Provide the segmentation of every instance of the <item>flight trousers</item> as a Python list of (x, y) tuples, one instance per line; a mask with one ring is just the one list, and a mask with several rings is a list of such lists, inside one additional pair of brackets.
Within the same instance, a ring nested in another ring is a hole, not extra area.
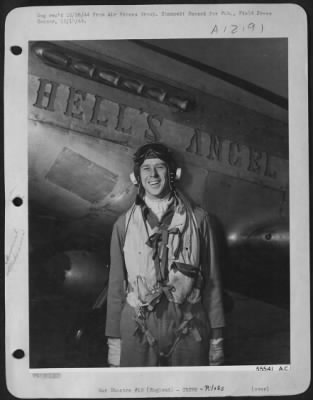
[(121, 358), (120, 367), (177, 366), (202, 366), (209, 365), (209, 336), (210, 330), (208, 320), (201, 303), (181, 305), (168, 301), (164, 295), (152, 311), (146, 312), (144, 317), (138, 324), (138, 315), (133, 307), (126, 302), (122, 311), (120, 327), (121, 337)]

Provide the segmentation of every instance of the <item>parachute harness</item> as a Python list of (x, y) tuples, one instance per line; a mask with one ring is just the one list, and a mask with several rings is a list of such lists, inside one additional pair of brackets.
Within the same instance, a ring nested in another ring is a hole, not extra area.
[[(200, 342), (202, 339), (194, 316), (191, 311), (192, 304), (186, 299), (184, 306), (183, 317), (182, 321), (176, 330), (175, 334), (175, 338), (171, 347), (166, 353), (159, 352), (157, 340), (150, 331), (147, 326), (147, 318), (150, 312), (154, 311), (164, 295), (169, 303), (174, 301), (172, 292), (176, 289), (168, 283), (168, 246), (167, 248), (169, 234), (175, 234), (179, 235), (179, 239), (177, 247), (174, 252), (174, 257), (177, 258), (179, 252), (182, 244), (182, 232), (177, 228), (170, 229), (168, 224), (161, 224), (158, 231), (149, 236), (145, 218), (143, 217), (148, 237), (146, 244), (153, 249), (153, 258), (155, 265), (157, 277), (157, 286), (145, 296), (144, 305), (136, 306), (136, 314), (134, 318), (136, 325), (134, 335), (138, 334), (146, 338), (147, 342), (154, 350), (159, 357), (159, 363), (171, 356), (180, 340), (191, 333), (196, 342)], [(193, 277), (198, 278), (194, 287), (200, 287), (202, 282), (198, 268), (189, 268), (186, 272), (184, 265), (176, 262), (174, 266), (185, 274), (189, 274)], [(163, 254), (161, 260), (159, 258), (159, 253)]]

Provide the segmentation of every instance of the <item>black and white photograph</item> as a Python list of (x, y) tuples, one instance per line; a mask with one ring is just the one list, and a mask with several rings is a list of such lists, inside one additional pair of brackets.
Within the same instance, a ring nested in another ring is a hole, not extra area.
[[(302, 232), (296, 230), (308, 205), (305, 186), (301, 210), (296, 195), (297, 178), (307, 168), (296, 161), (306, 144), (305, 119), (299, 122), (292, 78), (295, 69), (290, 60), (297, 42), (292, 34), (270, 34), (266, 25), (271, 16), (277, 19), (276, 9), (205, 6), (146, 6), (131, 7), (39, 8), (32, 13), (38, 28), (51, 33), (30, 35), (23, 41), (27, 47), (20, 100), (24, 107), (15, 122), (9, 122), (6, 134), (22, 127), (19, 155), (20, 169), (12, 163), (7, 194), (12, 199), (12, 209), (7, 211), (6, 271), (9, 299), (13, 299), (13, 281), (21, 286), (14, 293), (17, 308), (25, 313), (9, 325), (11, 336), (7, 358), (21, 359), (18, 367), (12, 367), (11, 383), (21, 367), (28, 370), (39, 391), (24, 392), (43, 397), (52, 393), (82, 397), (141, 397), (230, 395), (233, 391), (226, 376), (238, 372), (238, 382), (233, 383), (238, 393), (254, 395), (289, 394), (282, 391), (284, 381), (298, 362), (291, 337), (301, 329), (302, 322), (293, 325), (299, 310), (306, 308), (309, 294), (304, 278), (309, 271), (306, 252), (299, 254)], [(112, 37), (99, 34), (99, 22), (102, 17), (113, 30)], [(75, 390), (68, 381), (63, 392), (59, 386), (68, 372), (71, 379), (82, 379)], [(77, 25), (89, 25), (95, 20), (94, 35), (81, 35)], [(192, 25), (207, 18), (205, 35), (200, 22), (199, 35), (188, 34)], [(186, 34), (168, 35), (169, 22), (174, 20), (176, 32), (188, 25)], [(238, 385), (245, 380), (245, 371), (256, 380), (241, 392)], [(148, 29), (159, 17), (163, 24), (153, 36)], [(52, 34), (76, 24), (74, 35)], [(145, 19), (145, 29), (138, 35), (135, 19)], [(8, 101), (13, 109), (16, 84)], [(308, 342), (305, 329), (303, 340), (300, 355)], [(150, 370), (155, 378), (145, 381), (139, 376), (148, 376)], [(14, 312), (14, 299), (7, 307), (8, 312)], [(94, 392), (88, 389), (95, 373)], [(57, 386), (49, 393), (41, 386)], [(19, 170), (23, 170), (23, 183), (19, 184)], [(265, 380), (265, 376), (276, 382), (278, 388)], [(116, 30), (126, 21), (121, 36)], [(295, 139), (297, 123), (302, 133)], [(169, 385), (171, 376), (180, 377)], [(18, 342), (17, 328), (23, 340)], [(125, 384), (121, 378), (129, 375)], [(303, 116), (307, 111), (303, 102)]]
[(30, 367), (159, 366), (277, 364), (290, 364), (289, 279), (288, 87), (288, 41), (280, 39), (190, 39), (126, 41), (30, 42), (29, 73), (29, 209)]

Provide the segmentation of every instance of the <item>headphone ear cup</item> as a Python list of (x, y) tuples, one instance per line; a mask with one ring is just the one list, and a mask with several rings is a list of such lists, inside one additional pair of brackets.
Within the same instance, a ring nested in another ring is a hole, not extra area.
[(130, 179), (133, 184), (137, 186), (138, 184), (138, 182), (135, 176), (134, 172), (133, 171), (130, 175)]
[(176, 181), (180, 180), (182, 172), (181, 168), (177, 168), (176, 171), (175, 179)]

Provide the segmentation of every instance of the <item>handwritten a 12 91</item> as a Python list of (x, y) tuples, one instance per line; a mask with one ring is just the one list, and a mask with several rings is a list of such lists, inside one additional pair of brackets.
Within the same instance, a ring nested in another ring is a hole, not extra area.
[(224, 33), (233, 35), (238, 34), (244, 33), (253, 34), (258, 34), (263, 33), (264, 29), (264, 25), (261, 23), (257, 23), (251, 22), (247, 24), (216, 24), (209, 26), (209, 30), (211, 34), (217, 34)]

